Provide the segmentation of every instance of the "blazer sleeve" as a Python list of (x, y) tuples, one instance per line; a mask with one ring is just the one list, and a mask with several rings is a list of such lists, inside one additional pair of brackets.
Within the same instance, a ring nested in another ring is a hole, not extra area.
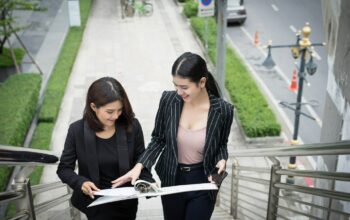
[[(133, 166), (145, 150), (145, 146), (143, 133), (142, 128), (138, 120), (136, 119), (135, 118), (134, 127), (135, 131), (134, 129), (135, 134), (134, 139), (135, 137), (134, 144), (135, 142), (134, 151), (134, 156), (135, 160)], [(143, 169), (141, 173), (139, 178), (145, 180), (149, 182), (155, 182), (155, 181), (152, 177), (151, 171), (147, 169)]]
[(84, 181), (91, 181), (85, 177), (81, 176), (74, 172), (77, 158), (76, 145), (75, 139), (74, 136), (74, 129), (70, 125), (65, 142), (64, 149), (61, 156), (57, 171), (57, 173), (62, 182), (67, 184), (74, 190), (80, 190), (82, 185)]
[(231, 126), (233, 121), (234, 109), (233, 105), (232, 105), (228, 103), (224, 103), (223, 108), (224, 115), (222, 129), (219, 148), (215, 159), (215, 164), (219, 161), (223, 159), (226, 160), (228, 159), (228, 153), (227, 148), (228, 138), (231, 130)]
[(160, 100), (159, 106), (155, 121), (155, 126), (152, 135), (151, 141), (148, 146), (144, 153), (141, 156), (138, 161), (139, 163), (143, 164), (143, 166), (149, 170), (151, 170), (151, 168), (155, 162), (157, 158), (162, 151), (164, 147), (166, 142), (165, 139), (165, 115), (167, 104), (167, 97), (171, 94), (168, 92), (164, 91)]

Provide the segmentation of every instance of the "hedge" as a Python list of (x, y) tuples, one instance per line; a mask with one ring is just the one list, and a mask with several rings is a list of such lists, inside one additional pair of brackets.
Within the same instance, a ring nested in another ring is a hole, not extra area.
[[(0, 55), (0, 67), (10, 67), (15, 65), (11, 54), (10, 49), (4, 47), (3, 50), (3, 51)], [(23, 49), (19, 48), (14, 48), (14, 53), (16, 58), (17, 64), (21, 64), (24, 56), (25, 55), (25, 51)]]
[[(0, 87), (0, 125), (0, 144), (16, 146), (22, 146), (24, 141), (25, 136), (35, 113), (41, 84), (41, 76), (37, 74), (17, 74), (9, 77)], [(7, 167), (0, 167), (0, 191), (4, 191), (6, 186), (7, 180), (11, 169)]]
[[(267, 102), (255, 83), (243, 62), (235, 53), (232, 48), (228, 47), (226, 55), (226, 80), (225, 84), (231, 99), (235, 105), (240, 122), (245, 133), (249, 137), (254, 137), (277, 136), (280, 134), (281, 127), (272, 111), (269, 107)], [(216, 21), (212, 18), (208, 18), (208, 46), (209, 50), (208, 52), (209, 56), (215, 65), (216, 59)], [(201, 40), (204, 43), (204, 18), (192, 17), (190, 20), (193, 28)]]
[(183, 11), (184, 15), (188, 18), (192, 17), (197, 16), (198, 10), (198, 3), (197, 1), (189, 0), (188, 1), (187, 0), (183, 9)]
[[(50, 145), (52, 133), (54, 127), (54, 123), (39, 123), (36, 129), (31, 142), (31, 148), (39, 149), (44, 150), (50, 150)], [(30, 178), (31, 185), (36, 185), (40, 183), (41, 173), (42, 175), (43, 167), (41, 166), (35, 168), (35, 170), (31, 173)]]

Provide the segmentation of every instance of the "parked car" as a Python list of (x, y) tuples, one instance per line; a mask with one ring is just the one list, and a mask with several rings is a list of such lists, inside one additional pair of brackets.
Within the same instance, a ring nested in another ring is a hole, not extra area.
[(246, 9), (244, 5), (244, 1), (242, 0), (228, 0), (227, 3), (227, 22), (228, 24), (235, 23), (242, 24), (245, 22), (247, 18), (247, 14)]

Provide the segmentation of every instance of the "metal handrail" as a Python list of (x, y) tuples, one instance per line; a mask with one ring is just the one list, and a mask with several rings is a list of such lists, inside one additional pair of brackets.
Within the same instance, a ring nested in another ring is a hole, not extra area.
[[(346, 217), (350, 216), (349, 210), (342, 211), (334, 209), (329, 205), (326, 207), (297, 199), (292, 198), (298, 194), (314, 196), (331, 200), (334, 199), (350, 202), (350, 193), (342, 191), (338, 191), (330, 189), (315, 188), (313, 186), (304, 186), (292, 184), (287, 184), (283, 182), (281, 176), (287, 176), (304, 177), (322, 179), (333, 181), (343, 181), (350, 182), (350, 173), (307, 170), (282, 169), (279, 161), (276, 157), (305, 156), (338, 155), (350, 155), (350, 141), (344, 141), (335, 143), (313, 144), (294, 146), (277, 146), (272, 147), (262, 146), (253, 149), (237, 150), (230, 151), (230, 155), (233, 159), (232, 170), (233, 176), (231, 181), (232, 189), (231, 209), (234, 219), (238, 219), (237, 213), (243, 213), (238, 210), (241, 209), (248, 210), (251, 216), (255, 215), (258, 219), (263, 216), (254, 209), (248, 209), (242, 205), (247, 203), (246, 197), (242, 198), (240, 195), (247, 196), (254, 200), (263, 201), (260, 197), (255, 196), (256, 192), (262, 193), (262, 191), (247, 184), (242, 182), (263, 184), (269, 186), (266, 219), (270, 220), (278, 218), (289, 219), (282, 215), (285, 211), (313, 219), (323, 219), (308, 211), (313, 208), (323, 210), (327, 215), (324, 219), (330, 219), (331, 213), (342, 215)], [(260, 157), (269, 158), (272, 164), (268, 165), (271, 174), (267, 174), (266, 167), (239, 166), (239, 162), (238, 158), (245, 158), (248, 157)], [(308, 206), (304, 212), (296, 207), (290, 207), (285, 203), (288, 202), (300, 203)], [(280, 194), (281, 190), (287, 194), (283, 198)], [(247, 201), (252, 205), (259, 208), (256, 203)], [(244, 211), (244, 219), (249, 213)]]
[(57, 189), (63, 187), (67, 187), (67, 185), (62, 183), (62, 182), (58, 181), (60, 182), (46, 183), (48, 184), (41, 184), (32, 186), (32, 193), (35, 194), (45, 192), (53, 189)]
[(277, 207), (291, 212), (296, 213), (300, 215), (303, 215), (309, 218), (309, 219), (324, 220), (321, 218), (319, 218), (310, 214), (301, 212), (290, 208), (289, 207), (279, 206)]
[(277, 174), (293, 176), (308, 177), (325, 179), (329, 179), (343, 181), (350, 181), (350, 173), (340, 172), (335, 172), (317, 171), (297, 170), (290, 170), (282, 169), (276, 171)]
[[(55, 182), (31, 186), (28, 177), (37, 165), (57, 165), (58, 157), (51, 152), (50, 151), (26, 148), (0, 145), (0, 165), (15, 166), (20, 165), (21, 167), (14, 180), (12, 186), (13, 190), (0, 193), (0, 204), (7, 204), (11, 201), (16, 201), (18, 213), (10, 220), (25, 219), (36, 219), (36, 215), (65, 202), (69, 200), (71, 196), (71, 193), (67, 185), (60, 182)], [(67, 187), (67, 193), (49, 201), (34, 205), (32, 194), (37, 194), (57, 189), (62, 187)], [(69, 203), (71, 218), (80, 217), (80, 215), (75, 213), (72, 207), (71, 203)]]
[(279, 199), (281, 199), (293, 202), (302, 204), (319, 209), (326, 211), (329, 211), (339, 214), (349, 217), (350, 217), (350, 213), (348, 213), (337, 210), (330, 208), (330, 209), (326, 207), (318, 205), (312, 203), (299, 200), (291, 198), (287, 198), (283, 196), (279, 196), (278, 195)]
[(62, 196), (49, 201), (46, 201), (43, 203), (36, 205), (35, 209), (35, 213), (39, 214), (53, 207), (55, 207), (60, 204), (64, 202), (69, 200), (70, 199), (70, 195), (68, 194)]
[(277, 183), (276, 185), (275, 183), (275, 187), (282, 189), (284, 189), (299, 192), (319, 196), (336, 199), (346, 201), (350, 201), (350, 193), (341, 192), (337, 191), (325, 190), (327, 189), (313, 188), (295, 185), (281, 183)]
[(27, 165), (48, 164), (54, 164), (58, 161), (58, 157), (50, 152), (51, 151), (42, 150), (27, 148), (11, 146), (0, 145), (0, 165)]
[(1, 192), (0, 195), (0, 204), (7, 203), (9, 202), (20, 198), (23, 197), (24, 193), (23, 189), (22, 191), (13, 191)]
[[(259, 148), (240, 150), (234, 150), (230, 151), (230, 156), (235, 157), (272, 157), (295, 156), (309, 156), (318, 155), (316, 156), (323, 155), (343, 155), (350, 154), (350, 141), (344, 141), (340, 142), (332, 143), (313, 144), (309, 144), (294, 146), (278, 146), (274, 147), (266, 146), (259, 146)], [(329, 147), (332, 146), (332, 148)]]

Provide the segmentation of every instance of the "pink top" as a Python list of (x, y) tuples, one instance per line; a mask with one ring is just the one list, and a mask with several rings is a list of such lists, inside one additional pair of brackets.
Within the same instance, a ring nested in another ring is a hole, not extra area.
[(199, 163), (203, 161), (204, 148), (206, 135), (206, 127), (203, 128), (198, 130), (191, 130), (184, 128), (180, 125), (179, 126), (177, 137), (178, 158), (178, 162), (184, 164), (194, 164)]

